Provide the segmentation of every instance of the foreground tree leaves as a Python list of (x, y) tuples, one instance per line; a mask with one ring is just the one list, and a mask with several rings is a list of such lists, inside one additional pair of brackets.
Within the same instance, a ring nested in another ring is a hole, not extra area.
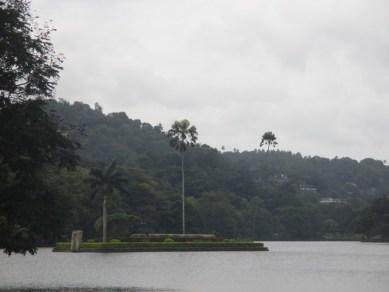
[(0, 1), (0, 219), (0, 245), (9, 255), (13, 252), (20, 253), (35, 253), (37, 244), (36, 237), (50, 232), (52, 238), (58, 225), (52, 219), (57, 217), (51, 217), (56, 202), (53, 191), (48, 186), (42, 174), (48, 166), (67, 167), (75, 165), (78, 159), (75, 152), (79, 145), (67, 139), (67, 132), (59, 128), (52, 117), (45, 111), (46, 99), (52, 97), (61, 67), (62, 58), (55, 54), (50, 38), (51, 29), (47, 27), (39, 28), (30, 12), (29, 2), (21, 0)]
[(54, 30), (47, 26), (40, 28), (31, 14), (29, 1), (21, 0), (0, 0), (0, 95), (14, 101), (28, 98), (34, 96), (47, 97), (51, 97), (61, 69), (62, 56), (55, 54), (50, 38), (50, 33)]
[[(36, 245), (35, 235), (55, 231), (48, 226), (46, 222), (49, 218), (48, 214), (52, 212), (55, 205), (59, 203), (59, 198), (54, 198), (54, 192), (50, 190), (42, 173), (46, 173), (46, 168), (50, 165), (57, 167), (73, 167), (77, 162), (78, 158), (75, 153), (78, 145), (67, 139), (59, 130), (57, 126), (43, 109), (43, 100), (29, 100), (16, 103), (11, 103), (3, 101), (0, 105), (0, 164), (1, 168), (0, 183), (0, 213), (7, 225), (1, 229), (0, 247), (5, 248), (6, 253), (17, 252), (34, 252)], [(42, 226), (48, 227), (48, 230), (42, 230)], [(63, 210), (58, 210), (63, 215)], [(55, 216), (50, 219), (55, 220)], [(54, 228), (59, 226), (50, 226)]]

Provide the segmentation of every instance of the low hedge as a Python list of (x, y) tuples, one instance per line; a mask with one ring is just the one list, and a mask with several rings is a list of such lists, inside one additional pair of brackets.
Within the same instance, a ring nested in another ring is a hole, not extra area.
[(133, 234), (125, 239), (124, 241), (129, 242), (162, 242), (166, 240), (167, 239), (171, 239), (177, 242), (183, 242), (204, 241), (221, 241), (224, 239), (220, 236), (217, 236), (213, 234), (184, 234), (186, 235), (180, 234), (158, 234), (152, 233), (150, 234)]
[[(86, 251), (161, 251), (198, 251), (227, 250), (267, 250), (267, 248), (261, 243), (245, 241), (225, 242), (211, 242), (208, 241), (204, 242), (108, 242), (104, 243), (100, 242), (85, 242), (81, 243), (80, 250), (81, 252)], [(70, 242), (58, 242), (53, 251), (70, 251)]]

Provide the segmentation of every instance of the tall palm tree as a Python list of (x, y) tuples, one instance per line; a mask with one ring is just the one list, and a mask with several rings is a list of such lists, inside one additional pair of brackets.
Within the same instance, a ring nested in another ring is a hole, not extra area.
[(182, 187), (182, 233), (185, 234), (185, 184), (184, 161), (184, 154), (188, 147), (193, 147), (197, 141), (198, 135), (197, 130), (195, 126), (190, 126), (190, 122), (186, 119), (174, 122), (171, 128), (168, 132), (168, 136), (170, 139), (170, 145), (178, 151), (180, 152), (181, 156), (181, 165)]
[(262, 145), (267, 145), (267, 151), (269, 151), (270, 146), (277, 147), (275, 146), (279, 143), (275, 140), (277, 139), (275, 135), (275, 134), (270, 131), (266, 132), (262, 135), (262, 138), (260, 143), (260, 147), (264, 146)]
[(121, 192), (126, 192), (125, 187), (127, 180), (123, 175), (117, 168), (116, 161), (112, 161), (112, 162), (102, 169), (92, 169), (90, 172), (90, 176), (85, 181), (90, 184), (94, 194), (98, 193), (103, 195), (103, 242), (107, 242), (107, 210), (106, 206), (107, 202), (107, 197), (111, 196), (115, 189)]

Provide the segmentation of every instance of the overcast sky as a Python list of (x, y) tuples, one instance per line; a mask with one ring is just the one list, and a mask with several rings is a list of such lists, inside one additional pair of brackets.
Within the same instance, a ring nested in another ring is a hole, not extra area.
[(358, 159), (369, 157), (385, 160), (389, 158), (389, 0), (266, 0), (262, 1), (236, 0), (127, 0), (120, 1), (76, 0), (32, 0), (32, 7), (43, 20), (52, 19), (56, 31), (52, 37), (56, 50), (67, 56), (57, 89), (57, 96), (72, 101), (79, 100), (93, 105), (97, 101), (106, 113), (123, 110), (130, 117), (154, 124), (162, 123), (166, 130), (177, 119), (187, 118), (198, 127), (200, 142), (219, 148), (223, 145), (228, 149), (251, 150), (258, 147), (261, 134), (269, 130), (274, 131), (279, 141), (279, 148), (308, 155), (350, 157)]

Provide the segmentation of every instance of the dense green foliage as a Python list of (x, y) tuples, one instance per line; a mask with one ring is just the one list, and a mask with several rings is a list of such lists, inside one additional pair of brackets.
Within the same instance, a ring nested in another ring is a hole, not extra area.
[(0, 94), (0, 95), (9, 99), (18, 100), (22, 100), (33, 97), (47, 97), (53, 96), (53, 91), (61, 69), (62, 58), (55, 53), (53, 46), (50, 40), (50, 34), (53, 30), (46, 26), (42, 28), (37, 25), (33, 15), (31, 15), (29, 2), (24, 0), (0, 0)]
[[(107, 240), (107, 199), (112, 195), (114, 190), (126, 192), (125, 185), (127, 182), (127, 180), (121, 172), (116, 170), (116, 161), (112, 161), (111, 163), (106, 166), (103, 170), (97, 169), (91, 169), (90, 176), (85, 181), (91, 186), (93, 193), (94, 197), (97, 193), (102, 197), (103, 205), (102, 228), (103, 234), (102, 238), (105, 243)], [(111, 216), (111, 218), (124, 218), (129, 215), (125, 215), (123, 216)], [(118, 222), (113, 220), (112, 220), (110, 222)]]
[(33, 254), (38, 240), (54, 240), (64, 227), (62, 219), (68, 209), (73, 207), (64, 192), (57, 192), (56, 186), (50, 183), (55, 171), (65, 166), (73, 166), (77, 161), (77, 157), (74, 152), (78, 145), (67, 138), (65, 125), (61, 130), (48, 112), (44, 110), (45, 103), (44, 99), (53, 96), (53, 90), (59, 75), (61, 60), (55, 53), (49, 38), (51, 30), (47, 28), (42, 29), (37, 26), (29, 11), (29, 2), (21, 0), (0, 1), (0, 245), (7, 253), (18, 252), (24, 253), (28, 251)]
[(371, 206), (362, 212), (358, 226), (360, 232), (366, 235), (366, 240), (382, 240), (389, 241), (389, 197), (383, 197), (373, 202)]
[[(388, 192), (389, 169), (383, 162), (371, 159), (365, 159), (359, 162), (348, 158), (303, 157), (301, 154), (281, 151), (268, 151), (222, 152), (209, 146), (197, 144), (186, 152), (186, 191), (187, 233), (204, 233), (215, 232), (229, 238), (279, 239), (286, 240), (346, 239), (356, 238), (358, 218), (362, 210), (367, 207), (376, 199)], [(68, 218), (69, 227), (83, 229), (87, 238), (96, 238), (95, 223), (101, 215), (101, 209), (87, 194), (91, 191), (82, 183), (91, 168), (101, 166), (115, 158), (128, 180), (125, 193), (115, 192), (109, 203), (110, 214), (123, 213), (137, 216), (141, 221), (136, 232), (180, 232), (181, 213), (180, 182), (180, 154), (169, 146), (169, 140), (161, 127), (130, 119), (123, 113), (102, 114), (101, 108), (91, 109), (88, 105), (77, 102), (73, 104), (52, 101), (49, 108), (62, 118), (64, 124), (83, 125), (86, 134), (80, 137), (82, 163), (76, 172), (64, 171), (58, 179), (64, 188), (64, 193), (73, 197), (78, 202), (72, 211), (73, 217)], [(68, 238), (71, 229), (63, 229), (63, 235)], [(115, 233), (114, 238), (120, 237)]]

